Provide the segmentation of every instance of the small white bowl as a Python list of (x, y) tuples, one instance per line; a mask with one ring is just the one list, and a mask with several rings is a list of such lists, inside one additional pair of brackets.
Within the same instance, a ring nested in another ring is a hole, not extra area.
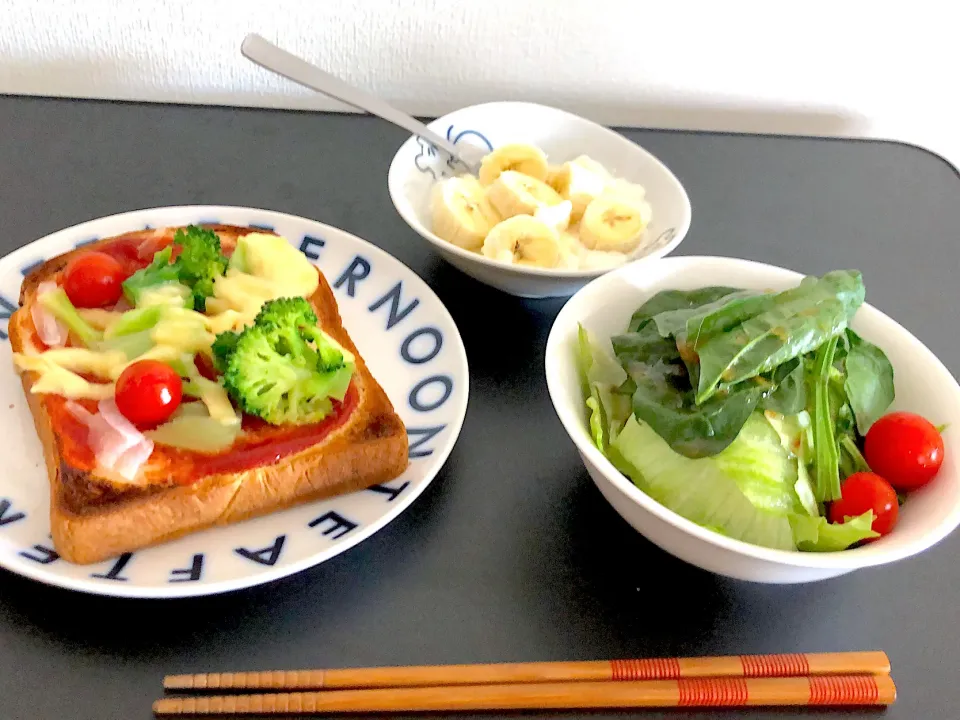
[[(745, 260), (704, 257), (676, 257), (630, 264), (595, 280), (570, 299), (559, 314), (548, 338), (545, 363), (548, 387), (556, 412), (579, 452), (591, 478), (614, 508), (642, 535), (676, 557), (711, 572), (749, 581), (783, 584), (815, 581), (895, 561), (917, 554), (943, 539), (960, 524), (960, 387), (949, 371), (919, 340), (886, 315), (865, 303), (851, 323), (857, 332), (883, 349), (894, 367), (896, 399), (891, 410), (908, 410), (949, 426), (943, 434), (946, 451), (941, 471), (926, 487), (910, 493), (892, 533), (862, 547), (831, 553), (792, 552), (765, 548), (722, 536), (683, 518), (647, 496), (613, 466), (590, 440), (575, 357), (578, 322), (597, 340), (604, 342), (627, 327), (631, 313), (658, 290), (689, 289), (719, 284), (750, 289), (782, 289), (796, 285), (803, 276), (789, 270)], [(868, 296), (871, 279), (865, 278)]]
[[(478, 160), (493, 148), (509, 143), (529, 143), (540, 147), (555, 165), (585, 154), (600, 162), (617, 177), (642, 185), (652, 209), (652, 218), (642, 245), (631, 257), (640, 258), (662, 257), (675, 249), (687, 234), (691, 219), (691, 206), (684, 188), (670, 170), (653, 155), (614, 131), (575, 115), (548, 106), (519, 102), (493, 102), (460, 109), (431, 122), (428, 127), (460, 147), (465, 147), (470, 160)], [(513, 295), (532, 298), (568, 296), (596, 277), (610, 270), (576, 270), (536, 268), (504, 264), (458, 247), (438, 237), (430, 229), (430, 189), (441, 179), (465, 171), (419, 136), (411, 136), (398, 150), (389, 169), (388, 186), (392, 201), (401, 217), (450, 263), (471, 277)]]

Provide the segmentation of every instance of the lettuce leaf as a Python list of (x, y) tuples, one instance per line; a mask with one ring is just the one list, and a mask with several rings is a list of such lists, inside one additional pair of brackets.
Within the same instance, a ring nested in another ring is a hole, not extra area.
[(581, 377), (581, 383), (586, 405), (589, 411), (589, 426), (594, 443), (601, 452), (605, 452), (622, 427), (630, 413), (630, 396), (617, 392), (627, 379), (626, 373), (614, 359), (591, 340), (585, 328), (581, 324), (578, 328), (578, 365)]
[(857, 517), (846, 518), (843, 524), (830, 524), (825, 517), (791, 516), (790, 521), (795, 544), (799, 550), (811, 552), (831, 552), (845, 550), (854, 544), (866, 539), (880, 537), (871, 527), (874, 519), (872, 509)]
[(727, 536), (765, 547), (787, 550), (797, 549), (788, 517), (797, 503), (793, 490), (796, 477), (773, 429), (760, 429), (756, 423), (764, 423), (762, 416), (752, 415), (745, 427), (745, 432), (716, 457), (693, 459), (678, 454), (651, 428), (631, 416), (611, 446), (614, 464), (650, 497), (680, 515), (704, 527), (714, 529)]

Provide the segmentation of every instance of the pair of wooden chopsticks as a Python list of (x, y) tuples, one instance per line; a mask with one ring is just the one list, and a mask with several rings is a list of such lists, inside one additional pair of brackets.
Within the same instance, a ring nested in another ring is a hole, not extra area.
[[(765, 655), (574, 662), (396, 667), (175, 675), (164, 678), (165, 690), (200, 693), (190, 697), (169, 697), (154, 702), (153, 711), (158, 716), (188, 715), (305, 714), (357, 712), (414, 712), (449, 711), (750, 706), (876, 706), (893, 704), (896, 694), (888, 658), (883, 652), (866, 652)], [(208, 694), (230, 690), (243, 692), (230, 695)]]

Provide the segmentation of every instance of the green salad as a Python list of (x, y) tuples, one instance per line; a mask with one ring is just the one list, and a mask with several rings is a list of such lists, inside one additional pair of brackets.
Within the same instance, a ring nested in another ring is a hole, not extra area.
[(841, 485), (851, 476), (871, 471), (862, 451), (869, 428), (884, 415), (894, 399), (894, 371), (884, 351), (858, 336), (848, 325), (866, 297), (861, 273), (851, 270), (804, 278), (797, 286), (777, 293), (718, 287), (658, 292), (635, 311), (627, 328), (604, 347), (580, 325), (578, 358), (592, 439), (605, 456), (651, 498), (700, 526), (749, 543), (782, 550), (837, 551), (876, 537), (874, 509), (836, 519), (829, 511), (841, 498)]

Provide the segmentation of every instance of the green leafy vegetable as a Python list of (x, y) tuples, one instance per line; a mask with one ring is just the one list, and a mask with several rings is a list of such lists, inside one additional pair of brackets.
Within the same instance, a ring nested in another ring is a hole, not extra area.
[[(773, 442), (735, 442), (727, 448), (725, 462), (714, 458), (690, 459), (675, 453), (654, 430), (631, 417), (612, 446), (619, 460), (619, 465), (639, 488), (666, 507), (699, 525), (716, 529), (730, 537), (766, 547), (789, 550), (796, 549), (787, 514), (757, 507), (750, 500), (744, 489), (774, 508), (790, 505), (794, 478), (789, 472), (785, 454), (775, 436)], [(753, 463), (758, 470), (737, 478), (728, 473), (732, 468), (749, 469)], [(753, 483), (763, 475), (759, 485)], [(774, 474), (766, 475), (772, 467)]]
[(815, 491), (818, 502), (825, 502), (840, 498), (839, 459), (833, 419), (830, 412), (829, 393), (829, 377), (838, 340), (835, 336), (818, 350), (814, 361), (810, 380), (813, 385), (813, 406), (811, 412), (814, 431), (815, 469)]
[(578, 328), (578, 354), (582, 388), (590, 414), (589, 421), (592, 437), (597, 447), (604, 452), (616, 436), (631, 412), (629, 395), (620, 394), (619, 389), (627, 379), (627, 375), (616, 361), (592, 342), (586, 330), (581, 324)]
[(805, 277), (798, 286), (776, 294), (772, 299), (772, 306), (726, 332), (711, 338), (697, 347), (700, 369), (696, 400), (701, 403), (713, 396), (723, 383), (731, 385), (771, 371), (782, 364), (818, 348), (825, 342), (842, 334), (856, 310), (863, 302), (864, 290), (860, 273), (855, 271), (833, 271), (820, 278)]
[(799, 550), (813, 552), (832, 552), (844, 550), (855, 544), (864, 540), (879, 537), (879, 533), (871, 530), (874, 517), (871, 509), (856, 518), (847, 518), (843, 524), (828, 523), (825, 517), (793, 516), (789, 517), (796, 545)]
[(861, 340), (850, 348), (845, 359), (846, 376), (844, 385), (847, 397), (856, 419), (857, 428), (861, 435), (865, 435), (870, 426), (885, 413), (894, 400), (894, 373), (890, 361), (880, 348), (865, 341)]
[(675, 451), (692, 458), (716, 455), (733, 441), (761, 398), (763, 390), (760, 386), (746, 384), (729, 393), (715, 397), (703, 404), (696, 404), (687, 369), (675, 342), (661, 336), (652, 319), (648, 319), (634, 333), (613, 337), (612, 342), (617, 358), (633, 383), (632, 407), (637, 418), (649, 424)]
[(791, 415), (801, 412), (806, 407), (806, 388), (803, 364), (800, 359), (794, 359), (778, 367), (772, 375), (771, 380), (774, 389), (768, 393), (761, 403), (762, 409), (769, 410), (785, 415)]
[(818, 517), (820, 513), (811, 478), (807, 467), (812, 453), (813, 442), (811, 418), (806, 410), (790, 415), (783, 415), (769, 410), (763, 414), (779, 436), (782, 446), (795, 465), (797, 477), (794, 489), (801, 506), (811, 517)]
[(646, 321), (662, 313), (678, 310), (697, 308), (731, 294), (741, 292), (735, 288), (715, 286), (686, 291), (676, 290), (668, 290), (659, 292), (649, 299), (639, 308), (634, 312), (629, 325), (629, 332), (635, 332)]

